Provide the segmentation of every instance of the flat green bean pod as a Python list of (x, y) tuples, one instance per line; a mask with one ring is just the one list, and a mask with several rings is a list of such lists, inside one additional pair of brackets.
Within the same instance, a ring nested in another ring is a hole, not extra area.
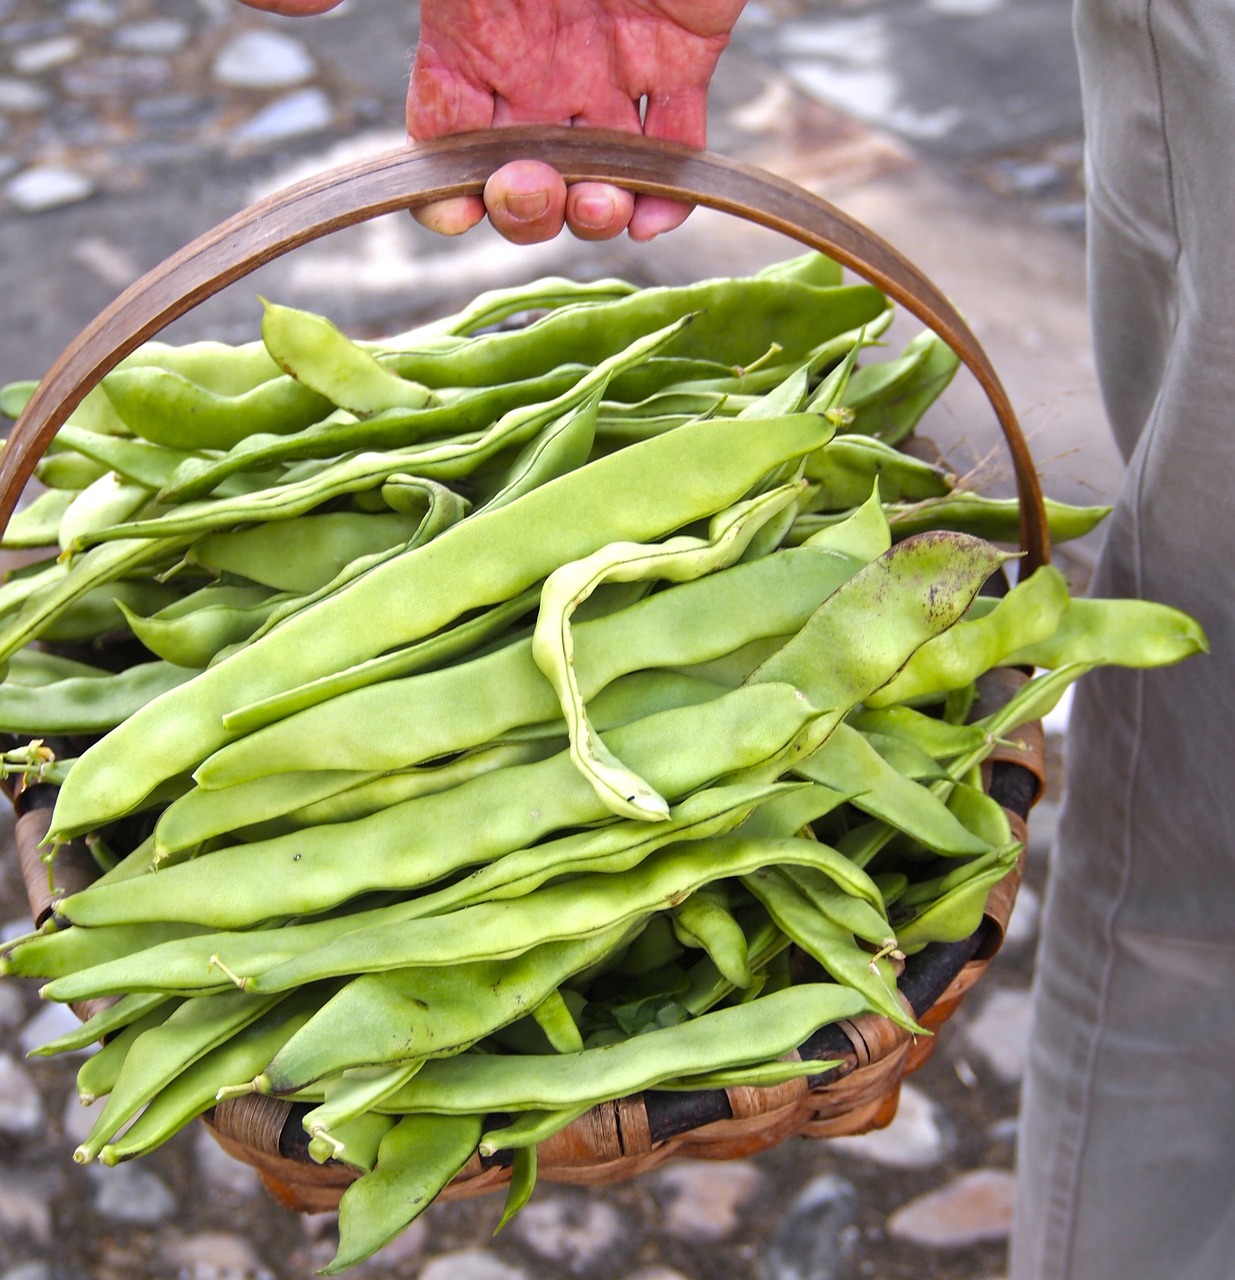
[(673, 1027), (653, 1030), (625, 1042), (587, 1050), (575, 1055), (527, 1056), (466, 1055), (427, 1063), (417, 1077), (386, 1104), (393, 1110), (459, 1114), (556, 1109), (635, 1094), (669, 1079), (774, 1060), (798, 1047), (819, 1027), (866, 1010), (863, 996), (838, 984), (803, 984), (730, 1008), (720, 1009)]
[(684, 535), (653, 546), (616, 542), (581, 560), (562, 565), (546, 578), (530, 652), (556, 694), (570, 737), (571, 758), (610, 811), (625, 817), (656, 820), (668, 817), (668, 803), (646, 781), (626, 766), (603, 744), (589, 720), (575, 665), (571, 616), (580, 603), (605, 580), (626, 581), (651, 577), (676, 582), (692, 580), (730, 565), (741, 556), (764, 523), (796, 503), (802, 487), (787, 484), (715, 515), (710, 523), (707, 540)]
[(402, 968), (353, 978), (318, 1009), (302, 1030), (288, 1039), (253, 1083), (258, 1090), (278, 1095), (297, 1093), (326, 1076), (353, 1069), (454, 1054), (520, 1017), (570, 977), (596, 963), (621, 943), (627, 932), (625, 925), (587, 937), (545, 943), (511, 959), (478, 961), (454, 967)]
[[(92, 829), (139, 806), (163, 779), (191, 770), (231, 737), (219, 720), (227, 711), (429, 635), (468, 611), (505, 600), (537, 582), (558, 565), (618, 539), (646, 541), (735, 503), (769, 470), (816, 447), (828, 431), (816, 417), (803, 415), (757, 423), (713, 421), (686, 427), (597, 460), (552, 481), (504, 507), (460, 522), (414, 552), (380, 565), (130, 718), (83, 755), (58, 795), (53, 833), (64, 836)], [(651, 474), (659, 481), (636, 506), (622, 499)], [(417, 602), (413, 612), (398, 606), (407, 599)]]
[(50, 489), (36, 496), (13, 516), (6, 528), (0, 546), (7, 550), (24, 550), (58, 546), (60, 524), (64, 514), (75, 499), (76, 491)]
[(192, 678), (197, 672), (156, 660), (104, 675), (74, 676), (49, 684), (30, 686), (7, 681), (0, 682), (0, 731), (19, 735), (100, 733), (115, 727), (152, 699)]
[(478, 1116), (407, 1115), (382, 1138), (374, 1171), (361, 1177), (344, 1192), (339, 1209), (340, 1243), (336, 1257), (320, 1274), (334, 1275), (362, 1261), (403, 1230), (446, 1186), (475, 1152), (483, 1124)]
[(362, 418), (391, 409), (419, 409), (430, 403), (434, 397), (427, 387), (401, 377), (339, 331), (328, 319), (314, 313), (265, 302), (261, 334), (265, 347), (277, 364), (304, 386)]
[(117, 414), (133, 434), (152, 443), (187, 452), (229, 448), (253, 431), (281, 433), (297, 431), (331, 412), (330, 401), (289, 376), (278, 376), (232, 396), (213, 392), (179, 374), (152, 366), (115, 369), (104, 378), (101, 385)]
[[(326, 909), (371, 890), (412, 889), (530, 844), (553, 831), (604, 820), (609, 813), (563, 752), (546, 760), (481, 775), (445, 792), (420, 797), (355, 822), (308, 829), (265, 841), (218, 850), (206, 857), (110, 885), (94, 885), (61, 901), (62, 917), (83, 925), (183, 918), (220, 927), (247, 926), (272, 917)], [(813, 712), (792, 687), (771, 684), (729, 692), (704, 704), (665, 711), (613, 730), (613, 742), (669, 796), (675, 800), (723, 775), (752, 766), (776, 752), (801, 731)], [(482, 825), (473, 820), (476, 812), (493, 815)], [(254, 882), (263, 882), (262, 893), (254, 893)]]

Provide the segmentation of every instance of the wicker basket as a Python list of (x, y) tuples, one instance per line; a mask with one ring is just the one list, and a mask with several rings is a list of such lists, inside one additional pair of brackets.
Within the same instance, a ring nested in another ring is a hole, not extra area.
[[(1050, 554), (1042, 498), (1030, 455), (1001, 382), (968, 327), (937, 289), (894, 250), (829, 204), (792, 184), (729, 160), (635, 137), (592, 130), (523, 128), (469, 135), (413, 146), (324, 174), (276, 194), (202, 236), (137, 282), (79, 335), (44, 378), (0, 456), (0, 530), (4, 527), (40, 456), (81, 399), (118, 361), (191, 307), (275, 257), (329, 232), (393, 211), (480, 190), (489, 173), (514, 156), (543, 159), (569, 181), (604, 181), (733, 213), (830, 255), (884, 291), (947, 341), (978, 379), (999, 418), (1013, 462), (1021, 505), (1023, 573), (1044, 564)], [(677, 1155), (714, 1159), (745, 1157), (796, 1135), (831, 1138), (886, 1126), (895, 1115), (901, 1079), (928, 1059), (935, 1040), (914, 1037), (886, 1018), (872, 1014), (824, 1027), (800, 1048), (800, 1056), (840, 1061), (829, 1073), (768, 1088), (736, 1088), (690, 1093), (653, 1091), (596, 1107), (538, 1148), (540, 1178), (587, 1185), (629, 1179)], [(300, 1121), (304, 1107), (253, 1094), (219, 1104), (203, 1119), (225, 1151), (255, 1167), (276, 1199), (299, 1212), (332, 1210), (357, 1173), (343, 1164), (312, 1162)], [(902, 998), (919, 1023), (936, 1031), (985, 971), (1002, 940), (1020, 880), (1019, 868), (993, 890), (980, 928), (962, 943), (932, 944), (906, 961), (899, 982)], [(58, 850), (54, 893), (37, 847), (48, 830), (55, 789), (37, 785), (13, 789), (18, 852), (35, 924), (45, 922), (58, 897), (86, 886), (97, 871), (82, 841)], [(1043, 736), (1037, 725), (1021, 729), (1017, 745), (999, 748), (984, 768), (988, 792), (1007, 810), (1014, 834), (1024, 842), (1026, 816), (1045, 785)], [(508, 1152), (489, 1159), (473, 1156), (442, 1197), (469, 1197), (502, 1187), (509, 1180)], [(980, 681), (976, 715), (987, 715), (1007, 700), (1027, 675), (1002, 669)], [(74, 1009), (84, 1019), (100, 1005), (89, 1002)]]

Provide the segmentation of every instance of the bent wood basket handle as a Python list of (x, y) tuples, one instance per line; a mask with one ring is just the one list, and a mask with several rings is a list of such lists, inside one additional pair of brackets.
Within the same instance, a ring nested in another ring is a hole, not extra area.
[(320, 174), (268, 197), (207, 232), (134, 283), (76, 337), (39, 384), (0, 456), (0, 533), (5, 528), (23, 488), (54, 435), (93, 386), (124, 357), (196, 305), (267, 262), (328, 233), (394, 211), (411, 209), (445, 198), (480, 194), (489, 175), (514, 157), (541, 160), (555, 167), (568, 182), (599, 181), (720, 210), (781, 233), (829, 256), (879, 288), (937, 333), (972, 371), (994, 409), (1012, 457), (1020, 505), (1024, 574), (1050, 559), (1043, 499), (1033, 462), (1010, 401), (985, 352), (955, 308), (919, 270), (869, 230), (822, 199), (789, 182), (752, 167), (673, 144), (610, 131), (535, 126), (459, 135), (409, 146)]

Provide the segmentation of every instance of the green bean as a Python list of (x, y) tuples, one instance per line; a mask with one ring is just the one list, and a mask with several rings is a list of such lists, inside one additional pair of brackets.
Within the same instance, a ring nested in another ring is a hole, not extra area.
[(843, 270), (839, 263), (821, 253), (812, 250), (795, 257), (770, 264), (755, 273), (756, 277), (794, 280), (821, 287), (836, 286), (842, 284)]
[(231, 1037), (184, 1067), (163, 1085), (123, 1134), (113, 1138), (99, 1151), (99, 1159), (107, 1166), (145, 1154), (216, 1104), (219, 1092), (251, 1079), (296, 1029), (310, 1017), (309, 1003), (315, 993), (297, 993), (235, 1032)]
[(876, 751), (857, 730), (842, 722), (816, 752), (793, 765), (795, 773), (852, 797), (852, 805), (908, 834), (936, 852), (948, 856), (964, 856), (985, 852), (988, 843), (967, 830), (929, 789), (901, 774)]
[(816, 708), (828, 708), (790, 748), (790, 756), (810, 755), (852, 708), (893, 676), (918, 646), (959, 619), (984, 580), (1006, 557), (985, 543), (957, 534), (926, 534), (898, 545), (859, 571), (825, 600), (796, 635), (752, 673), (748, 682), (755, 685), (766, 679), (794, 683)]
[(331, 1135), (336, 1126), (343, 1125), (373, 1110), (391, 1094), (410, 1081), (423, 1065), (423, 1060), (413, 1059), (393, 1066), (348, 1072), (325, 1082), (324, 1101), (305, 1114), (302, 1121), (304, 1130), (318, 1146), (336, 1146)]
[(41, 458), (35, 469), (35, 478), (48, 488), (80, 491), (100, 478), (108, 468), (75, 451), (58, 446), (55, 450), (50, 451)]
[[(858, 945), (852, 932), (821, 914), (812, 900), (808, 898), (776, 867), (767, 866), (743, 876), (743, 882), (760, 901), (780, 928), (838, 982), (859, 992), (870, 1008), (918, 1035), (922, 1030), (897, 998), (894, 972), (886, 958), (875, 956)], [(761, 1004), (773, 997), (761, 996), (754, 1004)]]
[(856, 410), (853, 429), (881, 440), (890, 445), (896, 445), (909, 436), (927, 410), (946, 389), (959, 365), (959, 359), (947, 344), (930, 331), (924, 331), (907, 345), (902, 355), (913, 363), (909, 375), (877, 389), (866, 386), (862, 380), (852, 387), (849, 402)]
[(187, 1067), (273, 1007), (281, 997), (254, 998), (238, 991), (181, 1003), (161, 1024), (146, 1029), (133, 1041), (103, 1107), (86, 1139), (75, 1149), (74, 1160), (81, 1164), (93, 1160), (118, 1131)]
[(169, 481), (177, 467), (191, 460), (199, 460), (199, 455), (183, 450), (177, 450), (128, 437), (104, 435), (67, 424), (58, 431), (57, 440), (132, 483), (157, 491)]
[(201, 340), (183, 344), (171, 344), (151, 339), (123, 359), (119, 367), (124, 369), (155, 368), (174, 373), (218, 394), (231, 396), (244, 393), (279, 376), (281, 371), (259, 340), (237, 345), (212, 340)]
[(541, 605), (530, 648), (535, 662), (557, 696), (570, 736), (571, 759), (609, 809), (620, 816), (656, 820), (668, 817), (668, 803), (646, 781), (626, 766), (602, 743), (588, 719), (584, 696), (576, 670), (571, 615), (580, 602), (605, 580), (636, 580), (653, 577), (676, 582), (694, 579), (730, 565), (744, 552), (760, 525), (797, 501), (801, 488), (796, 485), (785, 485), (717, 514), (710, 523), (707, 540), (684, 535), (652, 546), (616, 542), (582, 559), (561, 566), (548, 576), (541, 593)]
[(336, 1275), (368, 1257), (404, 1229), (445, 1187), (474, 1153), (483, 1126), (479, 1116), (408, 1115), (397, 1123), (381, 1141), (374, 1171), (363, 1176), (344, 1191), (339, 1208), (340, 1243), (335, 1259), (319, 1274)]
[(559, 990), (555, 988), (530, 1009), (530, 1015), (544, 1034), (552, 1049), (561, 1053), (573, 1053), (583, 1050), (584, 1044), (575, 1019)]
[(857, 435), (840, 435), (825, 447), (808, 457), (805, 474), (813, 486), (802, 510), (849, 510), (863, 503), (875, 487), (882, 502), (915, 501), (940, 497), (951, 492), (954, 477), (942, 469), (913, 458), (878, 440)]
[(571, 305), (607, 301), (635, 293), (637, 286), (621, 279), (605, 278), (588, 283), (551, 275), (521, 286), (484, 291), (458, 313), (434, 322), (410, 334), (387, 339), (377, 345), (386, 350), (399, 350), (419, 345), (427, 334), (470, 335), (498, 324), (512, 316)]
[[(955, 491), (944, 497), (908, 504), (889, 504), (886, 512), (894, 539), (899, 539), (934, 530), (962, 532), (995, 542), (1014, 543), (1019, 541), (1019, 502), (1015, 499), (998, 499), (968, 491)], [(1102, 506), (1075, 506), (1045, 499), (1045, 509), (1051, 542), (1060, 543), (1087, 535), (1109, 514), (1110, 508)], [(798, 545), (834, 519), (832, 515), (804, 514), (797, 521), (789, 539), (790, 545)]]
[(669, 821), (650, 823), (629, 822), (568, 835), (504, 855), (464, 877), (418, 898), (417, 915), (441, 914), (461, 906), (516, 897), (533, 890), (558, 877), (586, 873), (629, 871), (653, 852), (675, 842), (723, 835), (750, 821), (751, 813), (758, 813), (784, 795), (809, 789), (791, 784), (708, 787), (685, 798), (672, 810)]
[(528, 1110), (516, 1114), (509, 1123), (498, 1129), (486, 1130), (482, 1136), (478, 1148), (482, 1156), (491, 1156), (501, 1150), (517, 1151), (527, 1148), (534, 1148), (559, 1132), (590, 1109), (590, 1104), (584, 1103), (561, 1109), (540, 1111)]
[(247, 639), (261, 623), (286, 597), (261, 586), (228, 586), (213, 584), (176, 600), (146, 617), (137, 613), (121, 601), (117, 605), (133, 634), (155, 655), (178, 666), (204, 668), (227, 646)]
[(929, 906), (897, 929), (898, 947), (907, 955), (912, 954), (931, 942), (948, 942), (959, 941), (971, 936), (981, 923), (990, 890), (1009, 874), (1017, 858), (1018, 846), (1012, 846), (996, 864), (967, 879), (938, 898)]
[(367, 1173), (375, 1168), (380, 1143), (397, 1121), (394, 1117), (368, 1112), (337, 1127), (331, 1133), (329, 1142), (310, 1142), (308, 1148), (311, 1158), (322, 1163), (331, 1158)]
[[(335, 768), (344, 759), (354, 769), (393, 769), (494, 738), (516, 726), (558, 720), (559, 704), (533, 662), (531, 641), (522, 641), (453, 668), (365, 688), (328, 701), (317, 697), (352, 682), (347, 674), (244, 710), (225, 719), (225, 728), (244, 730), (281, 713), (288, 718), (224, 748), (201, 765), (197, 777), (207, 789), (270, 773), (274, 760), (280, 770)], [(621, 611), (578, 625), (574, 630), (576, 673), (583, 696), (593, 699), (610, 683), (630, 670), (657, 664), (689, 666), (742, 646), (756, 635), (797, 630), (822, 600), (860, 566), (845, 557), (799, 552), (783, 553), (667, 589)], [(372, 663), (372, 674), (395, 674), (403, 661), (396, 653)], [(434, 708), (450, 705), (451, 717), (445, 721)], [(289, 713), (308, 703), (298, 716)]]
[(716, 1010), (676, 1026), (654, 1030), (621, 1043), (586, 1050), (576, 1055), (505, 1056), (472, 1054), (428, 1062), (415, 1079), (385, 1104), (393, 1111), (432, 1111), (444, 1114), (561, 1109), (581, 1103), (628, 1096), (656, 1086), (664, 1080), (773, 1060), (798, 1047), (819, 1027), (864, 1011), (868, 1007), (860, 993), (836, 984), (808, 983), (733, 1007)]
[(877, 909), (868, 902), (845, 892), (829, 878), (814, 868), (798, 866), (783, 866), (777, 871), (823, 916), (838, 927), (875, 946), (882, 948), (895, 941), (884, 905)]
[(181, 923), (156, 922), (149, 924), (88, 929), (71, 928), (25, 935), (5, 945), (0, 962), (0, 972), (19, 977), (40, 977), (54, 980), (95, 964), (104, 963), (169, 940), (176, 940), (198, 935), (204, 932), (200, 927)]
[(61, 548), (67, 550), (79, 539), (87, 539), (94, 532), (137, 515), (149, 502), (152, 496), (151, 489), (125, 482), (117, 473), (109, 471), (77, 494), (61, 519), (58, 536)]
[(321, 977), (418, 965), (452, 965), (475, 959), (516, 955), (541, 942), (583, 936), (636, 921), (671, 906), (702, 885), (727, 876), (744, 874), (778, 860), (817, 866), (833, 877), (841, 875), (851, 882), (855, 876), (834, 851), (812, 840), (745, 840), (731, 835), (694, 840), (655, 852), (630, 871), (580, 876), (565, 885), (550, 885), (507, 901), (480, 903), (442, 915), (358, 929), (297, 958), (253, 975), (236, 971), (248, 989), (265, 992), (285, 989)]
[(892, 681), (866, 699), (867, 705), (873, 708), (931, 698), (972, 683), (983, 672), (1007, 662), (1010, 654), (1023, 647), (1049, 638), (1057, 629), (1068, 605), (1068, 584), (1059, 571), (1047, 564), (1006, 593), (983, 618), (963, 619), (946, 632), (921, 646)]
[(5, 682), (32, 687), (51, 685), (68, 678), (105, 678), (112, 674), (109, 670), (70, 659), (61, 655), (31, 648), (18, 650), (11, 658)]
[(529, 1201), (534, 1190), (537, 1176), (537, 1149), (533, 1146), (525, 1146), (513, 1150), (512, 1171), (501, 1218), (494, 1230), (494, 1235), (498, 1234)]
[(1171, 664), (1198, 652), (1208, 652), (1208, 644), (1201, 626), (1190, 617), (1166, 605), (1150, 601), (1081, 599), (1070, 600), (1054, 633), (1035, 642), (1028, 640), (1004, 659), (1005, 665), (1028, 665), (1051, 669), (1074, 663), (1110, 663), (1132, 667), (1150, 667)]
[(420, 524), (421, 514), (363, 515), (347, 511), (307, 515), (241, 530), (210, 534), (194, 543), (189, 553), (190, 562), (223, 574), (229, 572), (283, 592), (309, 593), (329, 583), (345, 566), (359, 557), (408, 543)]
[(303, 460), (333, 458), (355, 450), (406, 449), (420, 442), (484, 430), (513, 409), (550, 400), (571, 389), (588, 370), (582, 365), (564, 365), (532, 378), (465, 390), (441, 404), (418, 410), (391, 410), (363, 420), (339, 411), (296, 432), (284, 435), (256, 432), (240, 440), (221, 456), (204, 458), (184, 457), (158, 494), (163, 501), (178, 502), (199, 498), (224, 487), (230, 476)]
[(83, 1062), (77, 1073), (76, 1084), (79, 1099), (86, 1107), (110, 1092), (124, 1067), (130, 1048), (145, 1032), (156, 1028), (166, 1021), (181, 1003), (163, 1002), (120, 1031)]
[[(559, 564), (580, 557), (615, 539), (647, 540), (736, 502), (769, 469), (814, 447), (827, 431), (816, 418), (797, 417), (760, 423), (757, 431), (748, 423), (706, 422), (633, 446), (551, 481), (507, 506), (459, 523), (411, 554), (384, 563), (191, 681), (182, 692), (155, 701), (85, 753), (60, 792), (54, 818), (56, 835), (91, 829), (137, 807), (163, 778), (191, 769), (231, 736), (219, 722), (225, 711), (426, 636), (471, 609), (504, 600), (538, 581)], [(659, 481), (636, 507), (620, 498), (650, 473)], [(416, 600), (414, 615), (393, 611), (391, 601)], [(460, 589), (460, 565), (467, 565), (466, 585)]]
[(551, 479), (586, 464), (595, 440), (597, 415), (601, 392), (599, 388), (587, 401), (549, 424), (521, 449), (510, 468), (504, 473), (501, 487), (479, 507), (483, 510), (491, 510), (505, 505)]
[(166, 1001), (167, 997), (156, 993), (136, 993), (122, 997), (115, 1003), (97, 1012), (73, 1030), (30, 1050), (30, 1056), (47, 1056), (63, 1052), (86, 1049), (156, 1010)]
[(278, 305), (265, 300), (261, 335), (266, 348), (278, 365), (303, 385), (338, 406), (363, 417), (391, 409), (419, 409), (430, 403), (434, 397), (427, 387), (399, 376), (341, 333), (328, 319), (314, 313)]
[(70, 677), (51, 684), (32, 687), (7, 681), (0, 683), (0, 731), (16, 734), (86, 734), (103, 732), (122, 722), (152, 699), (192, 678), (197, 672), (158, 661), (136, 665), (114, 674)]
[(127, 628), (126, 609), (142, 612), (159, 610), (175, 598), (176, 588), (151, 579), (123, 578), (94, 586), (69, 600), (38, 628), (38, 638), (49, 642), (72, 643), (89, 643), (109, 632), (124, 632)]
[[(609, 814), (564, 752), (547, 760), (482, 775), (446, 792), (420, 797), (351, 824), (335, 824), (228, 849), (116, 885), (91, 887), (62, 901), (58, 910), (70, 921), (99, 925), (123, 920), (185, 918), (225, 927), (280, 915), (324, 909), (369, 890), (413, 888), (526, 845), (555, 830), (601, 820)], [(798, 733), (813, 713), (791, 686), (769, 684), (730, 692), (707, 703), (658, 713), (613, 731), (612, 741), (673, 800), (724, 774), (749, 767), (770, 756)], [(472, 820), (477, 812), (491, 813), (494, 820), (478, 825)], [(357, 851), (342, 864), (338, 852), (346, 847)], [(261, 894), (253, 894), (254, 878), (264, 883)]]
[(318, 1009), (302, 1031), (291, 1037), (253, 1082), (260, 1091), (280, 1095), (297, 1093), (327, 1076), (360, 1067), (372, 1067), (453, 1054), (519, 1018), (563, 982), (597, 962), (623, 941), (625, 925), (588, 937), (545, 943), (511, 959), (478, 961), (454, 967), (403, 968), (353, 978)]
[(507, 627), (534, 607), (540, 588), (536, 586), (414, 644), (382, 654), (370, 660), (236, 709), (224, 716), (224, 725), (230, 731), (248, 733), (329, 699), (379, 682), (414, 674), (420, 671), (443, 665), (501, 634)]
[(746, 988), (752, 986), (755, 980), (750, 968), (745, 935), (737, 921), (727, 908), (723, 893), (717, 894), (713, 889), (702, 888), (671, 909), (675, 934), (684, 946), (706, 951), (722, 976), (736, 987)]
[(454, 351), (391, 357), (390, 368), (432, 386), (465, 386), (530, 376), (566, 359), (592, 365), (627, 347), (640, 335), (691, 314), (696, 318), (673, 346), (674, 357), (708, 359), (724, 365), (749, 365), (776, 343), (784, 349), (786, 362), (795, 362), (825, 339), (873, 321), (888, 309), (885, 298), (870, 286), (818, 287), (791, 281), (749, 279), (706, 281), (685, 287), (644, 289), (628, 297), (594, 305), (561, 308), (521, 330), (478, 337)]
[[(10, 619), (0, 636), (0, 661), (6, 660), (27, 643), (41, 636), (53, 637), (52, 624), (72, 606), (81, 601), (96, 588), (112, 583), (136, 570), (165, 559), (185, 545), (188, 539), (171, 538), (159, 540), (133, 539), (95, 548), (76, 559), (67, 573), (51, 575), (31, 593), (16, 616)], [(97, 620), (90, 624), (98, 627)]]
[(854, 711), (847, 720), (876, 744), (882, 734), (896, 739), (936, 760), (944, 760), (982, 747), (987, 736), (980, 726), (972, 724), (951, 724), (912, 708), (895, 706), (872, 709), (864, 706)]
[(784, 1061), (777, 1061), (721, 1071), (702, 1073), (660, 1082), (656, 1087), (661, 1090), (707, 1090), (740, 1087), (774, 1087), (805, 1076), (819, 1075), (843, 1063), (839, 1060), (826, 1060), (816, 1059), (804, 1060), (791, 1058)]
[(23, 508), (15, 513), (5, 530), (0, 546), (7, 550), (24, 550), (58, 545), (60, 523), (65, 513), (76, 497), (76, 491), (51, 489), (39, 494)]
[(151, 366), (113, 369), (102, 381), (103, 388), (115, 411), (133, 434), (151, 443), (186, 452), (230, 448), (251, 432), (284, 433), (298, 431), (331, 411), (330, 401), (289, 376), (277, 376), (237, 394), (216, 393), (175, 372)]
[[(115, 413), (100, 386), (95, 385), (72, 412), (67, 425), (94, 433), (106, 435), (122, 435), (126, 433), (125, 426)], [(25, 408), (38, 385), (34, 379), (10, 383), (0, 388), (0, 415), (16, 419)]]

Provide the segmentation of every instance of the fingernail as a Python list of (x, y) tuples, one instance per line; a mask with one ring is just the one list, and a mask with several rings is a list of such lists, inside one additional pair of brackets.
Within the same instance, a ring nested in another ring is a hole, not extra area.
[(543, 191), (515, 193), (507, 195), (504, 203), (508, 213), (516, 220), (530, 222), (544, 215), (549, 206), (549, 195)]
[(586, 227), (599, 230), (608, 227), (612, 222), (616, 213), (616, 206), (612, 197), (598, 195), (583, 197), (577, 200), (574, 207), (574, 216), (577, 223)]

